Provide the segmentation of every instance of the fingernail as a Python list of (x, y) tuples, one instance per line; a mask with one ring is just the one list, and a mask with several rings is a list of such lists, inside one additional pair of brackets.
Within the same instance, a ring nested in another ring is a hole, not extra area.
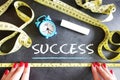
[(95, 61), (95, 65), (99, 67), (101, 66), (100, 63), (96, 62)]
[(25, 63), (25, 68), (29, 67), (28, 66), (28, 62)]
[(20, 62), (19, 65), (19, 67), (23, 67), (24, 66), (24, 62)]
[(9, 70), (7, 68), (4, 73), (6, 76), (9, 72)]
[(17, 67), (17, 63), (14, 63), (13, 68), (16, 68)]
[(113, 70), (110, 70), (110, 73), (113, 74)]
[(102, 67), (106, 68), (107, 67), (105, 63), (104, 64), (103, 62)]
[(96, 64), (94, 62), (92, 63), (93, 67), (96, 67)]

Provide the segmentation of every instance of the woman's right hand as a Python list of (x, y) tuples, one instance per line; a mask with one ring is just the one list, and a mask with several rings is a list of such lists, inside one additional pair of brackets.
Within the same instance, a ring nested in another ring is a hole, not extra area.
[(94, 80), (117, 80), (117, 79), (113, 71), (114, 70), (109, 70), (106, 64), (104, 63), (101, 64), (97, 62), (93, 62), (95, 63), (92, 63), (92, 67), (91, 67)]

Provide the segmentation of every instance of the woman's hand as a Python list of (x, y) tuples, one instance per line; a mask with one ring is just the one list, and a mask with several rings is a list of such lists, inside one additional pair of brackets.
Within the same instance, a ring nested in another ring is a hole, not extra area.
[(5, 70), (5, 72), (2, 77), (1, 80), (21, 80), (19, 79), (24, 80), (29, 80), (30, 70), (30, 65), (27, 63), (21, 62), (19, 63), (14, 63), (14, 64), (10, 71), (8, 70), (9, 69)]
[(94, 80), (117, 80), (117, 79), (113, 71), (114, 70), (109, 70), (106, 64), (105, 63), (101, 64), (97, 62), (93, 63), (92, 62), (92, 66), (91, 69), (92, 67), (92, 72)]

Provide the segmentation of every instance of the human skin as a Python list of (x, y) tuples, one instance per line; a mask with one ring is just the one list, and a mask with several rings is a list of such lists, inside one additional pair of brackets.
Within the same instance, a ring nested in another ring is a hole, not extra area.
[(97, 62), (93, 62), (95, 63), (92, 63), (91, 70), (92, 70), (93, 78), (95, 80), (117, 80), (117, 79), (113, 71), (114, 70), (109, 70), (106, 64), (104, 63), (101, 64)]
[(30, 67), (29, 63), (19, 62), (21, 63), (14, 63), (13, 68), (12, 66), (11, 70), (6, 69), (1, 79), (2, 80), (21, 80), (19, 79), (24, 80), (29, 80), (30, 71)]

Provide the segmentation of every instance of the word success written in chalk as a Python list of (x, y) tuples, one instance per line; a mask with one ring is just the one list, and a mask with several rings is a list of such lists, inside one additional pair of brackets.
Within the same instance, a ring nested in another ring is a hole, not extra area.
[(77, 54), (75, 53), (82, 54), (93, 54), (94, 52), (94, 51), (91, 47), (94, 45), (92, 44), (87, 44), (89, 45), (83, 44), (79, 44), (81, 45), (75, 44), (64, 44), (60, 45), (56, 44), (48, 45), (50, 44), (34, 44), (32, 47), (33, 51), (34, 49), (34, 54), (47, 54), (48, 51), (48, 54), (50, 50), (50, 53), (55, 54), (61, 54), (59, 53), (66, 54)]

